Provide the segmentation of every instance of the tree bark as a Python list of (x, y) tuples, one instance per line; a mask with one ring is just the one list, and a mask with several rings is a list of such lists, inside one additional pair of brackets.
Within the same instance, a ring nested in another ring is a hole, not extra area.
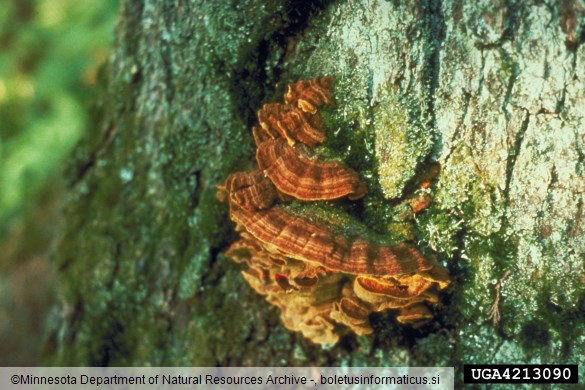
[[(57, 365), (370, 365), (459, 366), (464, 363), (544, 362), (585, 364), (584, 238), (583, 225), (585, 142), (585, 7), (582, 2), (362, 1), (305, 3), (260, 1), (225, 3), (152, 0), (123, 2), (97, 120), (76, 152), (71, 164), (64, 230), (54, 259), (60, 273), (62, 304), (57, 309), (47, 347), (48, 362)], [(249, 169), (254, 160), (250, 128), (255, 122), (255, 111), (265, 102), (280, 101), (287, 82), (333, 74), (336, 104), (325, 116), (329, 139), (325, 148), (360, 172), (370, 190), (357, 217), (373, 230), (383, 231), (395, 205), (406, 196), (412, 177), (430, 161), (439, 161), (443, 169), (432, 189), (433, 205), (416, 220), (417, 245), (446, 265), (454, 281), (432, 323), (418, 330), (397, 325), (389, 314), (372, 317), (375, 332), (371, 337), (346, 336), (335, 346), (319, 347), (282, 327), (278, 312), (249, 288), (239, 273), (240, 268), (221, 254), (235, 237), (225, 206), (215, 199), (216, 186), (231, 172)]]

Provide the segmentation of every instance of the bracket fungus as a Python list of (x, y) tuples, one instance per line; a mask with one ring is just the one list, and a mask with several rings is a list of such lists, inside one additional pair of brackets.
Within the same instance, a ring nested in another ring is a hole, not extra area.
[(333, 101), (332, 97), (333, 77), (331, 76), (305, 80), (300, 80), (288, 86), (288, 90), (284, 97), (285, 103), (290, 105), (299, 107), (302, 111), (313, 114), (317, 113), (317, 108), (324, 104), (332, 105)]
[(293, 145), (298, 142), (302, 143), (310, 147), (314, 147), (325, 141), (325, 135), (321, 118), (317, 113), (313, 114), (307, 114), (299, 108), (283, 104), (273, 103), (271, 104), (265, 104), (257, 113), (259, 123), (262, 129), (272, 138), (276, 138), (279, 136), (285, 139), (289, 145)]
[[(330, 221), (292, 208), (288, 203), (292, 199), (304, 202), (345, 198), (354, 200), (364, 196), (368, 190), (355, 171), (338, 161), (325, 160), (314, 153), (313, 148), (325, 140), (325, 131), (317, 110), (324, 104), (332, 105), (332, 76), (299, 81), (288, 86), (284, 104), (268, 103), (258, 111), (259, 126), (251, 128), (257, 147), (258, 170), (232, 173), (218, 189), (218, 200), (228, 202), (232, 219), (241, 237), (226, 250), (226, 256), (248, 267), (242, 274), (250, 286), (280, 310), (283, 323), (289, 330), (298, 331), (315, 343), (334, 343), (349, 329), (360, 336), (374, 332), (369, 321), (370, 313), (398, 309), (397, 320), (402, 323), (417, 323), (433, 316), (426, 304), (438, 302), (438, 292), (448, 286), (450, 280), (444, 269), (432, 259), (426, 257), (413, 245), (405, 243), (389, 243), (365, 238), (362, 234), (352, 233)], [(413, 212), (422, 212), (430, 200), (410, 199)], [(435, 173), (420, 180), (420, 188), (427, 188)]]
[(256, 156), (259, 167), (274, 184), (279, 191), (300, 200), (308, 201), (337, 199), (347, 196), (352, 200), (363, 197), (367, 190), (356, 172), (336, 161), (326, 161), (310, 156), (303, 145), (290, 146), (283, 139), (267, 140), (258, 146)]

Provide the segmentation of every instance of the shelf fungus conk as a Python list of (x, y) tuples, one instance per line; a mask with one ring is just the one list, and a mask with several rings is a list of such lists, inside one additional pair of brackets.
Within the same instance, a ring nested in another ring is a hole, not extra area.
[[(228, 202), (232, 219), (241, 237), (226, 250), (226, 256), (248, 267), (242, 274), (252, 288), (281, 310), (282, 321), (289, 330), (298, 331), (315, 343), (335, 343), (348, 328), (360, 336), (373, 333), (369, 318), (370, 313), (393, 309), (397, 310), (397, 321), (404, 323), (418, 323), (433, 317), (426, 304), (438, 302), (438, 292), (449, 284), (450, 280), (444, 269), (432, 259), (426, 257), (413, 245), (406, 243), (388, 244), (367, 239), (358, 233), (348, 233), (344, 226), (338, 226), (324, 218), (291, 206), (289, 201), (294, 199), (304, 202), (345, 198), (354, 200), (364, 196), (368, 190), (355, 171), (340, 162), (320, 158), (312, 149), (325, 140), (325, 131), (317, 110), (324, 104), (332, 105), (333, 77), (322, 77), (290, 84), (284, 98), (285, 104), (266, 104), (258, 112), (258, 124), (252, 131), (257, 147), (256, 159), (259, 169), (231, 174), (218, 189), (218, 199)], [(421, 212), (431, 200), (416, 200), (410, 200), (413, 212)], [(420, 181), (421, 188), (427, 188), (434, 174)]]

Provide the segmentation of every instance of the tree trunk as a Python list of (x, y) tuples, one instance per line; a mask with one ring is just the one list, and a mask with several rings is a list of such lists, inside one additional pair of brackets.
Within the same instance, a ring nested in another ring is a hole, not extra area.
[[(585, 5), (572, 1), (542, 2), (408, 1), (372, 1), (320, 2), (308, 7), (304, 2), (202, 2), (149, 0), (124, 1), (97, 121), (76, 151), (69, 175), (70, 190), (65, 210), (65, 227), (54, 259), (60, 275), (62, 304), (57, 310), (47, 348), (48, 363), (59, 365), (368, 365), (459, 366), (464, 363), (540, 362), (585, 364), (584, 260), (585, 138)], [(373, 230), (385, 226), (394, 206), (405, 196), (413, 176), (430, 161), (438, 161), (443, 168), (432, 189), (432, 206), (416, 218), (416, 235), (419, 248), (445, 265), (454, 281), (431, 323), (418, 330), (397, 325), (390, 314), (372, 316), (373, 336), (346, 336), (336, 346), (319, 347), (282, 327), (278, 311), (251, 290), (240, 275), (241, 268), (221, 254), (236, 237), (225, 206), (216, 200), (216, 186), (231, 172), (249, 169), (255, 161), (250, 130), (261, 103), (280, 101), (287, 82), (333, 74), (336, 104), (324, 118), (328, 131), (327, 149), (358, 171), (370, 189), (358, 217)]]

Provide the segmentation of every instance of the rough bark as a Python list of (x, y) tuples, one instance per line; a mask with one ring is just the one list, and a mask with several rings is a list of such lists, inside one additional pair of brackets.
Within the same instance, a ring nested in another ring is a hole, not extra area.
[[(459, 365), (463, 363), (543, 362), (584, 364), (585, 324), (583, 204), (585, 197), (585, 48), (584, 6), (582, 2), (354, 1), (305, 5), (288, 2), (198, 2), (151, 0), (123, 2), (98, 122), (77, 149), (69, 176), (70, 186), (63, 234), (54, 260), (60, 273), (62, 304), (57, 310), (47, 349), (50, 364), (133, 365)], [(336, 105), (325, 117), (330, 139), (326, 149), (359, 171), (371, 190), (356, 216), (372, 229), (383, 232), (414, 174), (428, 161), (439, 161), (443, 169), (434, 187), (432, 206), (416, 220), (416, 238), (423, 251), (439, 258), (455, 280), (432, 324), (416, 330), (396, 325), (389, 314), (372, 317), (376, 333), (367, 337), (346, 336), (336, 346), (318, 347), (279, 325), (279, 313), (248, 288), (235, 265), (221, 254), (234, 235), (225, 207), (215, 200), (215, 187), (229, 172), (248, 169), (254, 161), (250, 129), (261, 102), (279, 100), (287, 81), (334, 74)], [(501, 321), (487, 318), (495, 302)]]

